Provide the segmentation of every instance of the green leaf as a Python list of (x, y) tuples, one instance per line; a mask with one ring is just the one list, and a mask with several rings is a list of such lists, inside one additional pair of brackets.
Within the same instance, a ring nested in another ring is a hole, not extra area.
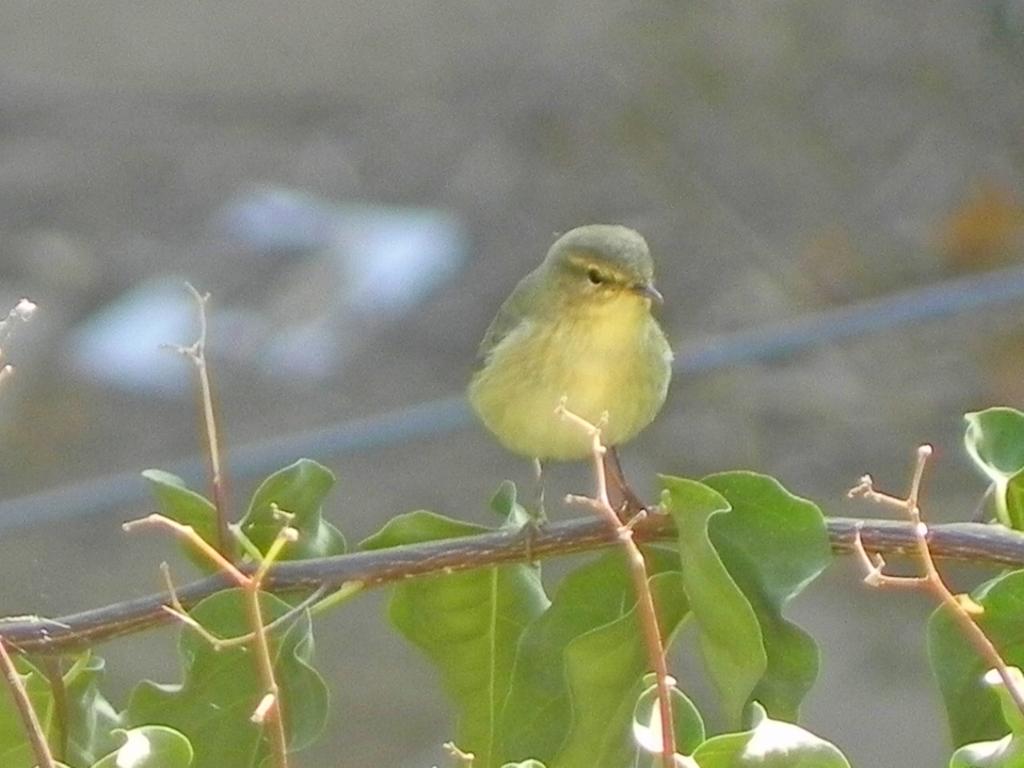
[(515, 484), (505, 479), (500, 485), (490, 501), (490, 508), (504, 519), (502, 529), (517, 530), (529, 525), (536, 525), (538, 522), (535, 516), (531, 513), (517, 501), (517, 490)]
[[(632, 752), (629, 736), (633, 703), (643, 688), (642, 677), (648, 671), (642, 637), (634, 615), (635, 593), (621, 550), (615, 549), (565, 575), (548, 610), (527, 627), (519, 642), (510, 692), (500, 720), (506, 760), (530, 755), (554, 766), (573, 765), (573, 743), (598, 752), (597, 741), (607, 738), (628, 757)], [(670, 550), (651, 546), (644, 551), (649, 576), (670, 575), (669, 583), (657, 591), (661, 632), (669, 638), (685, 612), (685, 602), (678, 583), (679, 556)]]
[(730, 513), (716, 516), (708, 524), (711, 539), (728, 571), (752, 606), (759, 623), (768, 664), (752, 695), (775, 718), (796, 721), (799, 716), (799, 706), (817, 678), (820, 659), (817, 646), (809, 634), (782, 616), (785, 605), (828, 567), (833, 557), (823, 515), (817, 506), (790, 493), (773, 478), (755, 473), (737, 471), (704, 477), (703, 482), (720, 493), (732, 507)]
[[(655, 675), (645, 675), (644, 684), (648, 686), (638, 700), (633, 712), (633, 739), (647, 752), (658, 755), (662, 754), (659, 699)], [(699, 712), (689, 698), (673, 684), (671, 689), (672, 712), (675, 729), (676, 753), (691, 754), (705, 739), (704, 724)]]
[(240, 523), (242, 531), (261, 552), (265, 554), (286, 522), (274, 514), (272, 505), (293, 516), (287, 524), (300, 531), (298, 541), (285, 545), (279, 559), (284, 560), (297, 560), (343, 554), (346, 550), (346, 542), (341, 532), (322, 518), (322, 503), (336, 482), (333, 473), (325, 467), (310, 459), (301, 459), (267, 477), (253, 495), (248, 510)]
[[(928, 624), (928, 652), (931, 669), (937, 681), (945, 704), (953, 746), (1001, 739), (1008, 731), (1001, 709), (999, 697), (983, 680), (988, 667), (964, 637), (948, 608), (941, 607), (932, 614)], [(975, 618), (979, 626), (996, 647), (1007, 664), (1019, 667), (1024, 666), (1024, 624), (1020, 621), (1024, 611), (1024, 571), (1014, 571), (986, 582), (970, 595), (985, 611)]]
[[(183, 629), (178, 646), (184, 666), (184, 683), (164, 686), (145, 680), (134, 689), (125, 717), (130, 727), (158, 724), (177, 729), (189, 739), (195, 750), (195, 768), (243, 768), (259, 766), (269, 752), (261, 729), (249, 719), (264, 693), (251, 644), (216, 650), (193, 629)], [(269, 637), (289, 748), (293, 752), (310, 744), (322, 730), (326, 717), (328, 692), (322, 679), (311, 665), (313, 645), (308, 611), (301, 611)], [(229, 638), (248, 634), (250, 629), (243, 591), (236, 589), (218, 593), (198, 603), (189, 614), (215, 636)], [(259, 596), (264, 622), (268, 623), (292, 610), (285, 602), (265, 592)]]
[(399, 515), (387, 521), (381, 530), (362, 541), (359, 546), (362, 550), (380, 550), (415, 543), (472, 536), (491, 531), (486, 527), (457, 520), (423, 510), (418, 510)]
[[(213, 503), (200, 494), (189, 489), (180, 477), (158, 469), (150, 469), (142, 472), (143, 478), (147, 481), (161, 514), (184, 525), (191, 526), (204, 541), (216, 546), (219, 538), (216, 509)], [(190, 561), (206, 572), (216, 570), (216, 566), (189, 544), (183, 542), (180, 546)]]
[[(98, 689), (104, 668), (103, 660), (89, 653), (84, 653), (62, 674), (67, 708), (67, 734), (68, 754), (64, 756), (66, 761), (76, 765), (89, 765), (116, 745), (109, 732), (119, 724), (116, 713)], [(37, 763), (25, 736), (21, 720), (5, 686), (0, 694), (0, 764), (5, 768), (30, 768)], [(27, 692), (52, 749), (58, 754), (60, 749), (56, 710), (49, 682), (40, 670), (23, 657), (14, 660)]]
[[(454, 702), (458, 715), (455, 742), (476, 756), (475, 768), (487, 768), (500, 765), (498, 721), (510, 684), (516, 646), (524, 627), (548, 606), (536, 566), (517, 564), (412, 580), (395, 586), (390, 605), (390, 620), (408, 640), (423, 650), (439, 670), (444, 688)], [(372, 549), (477, 534), (486, 529), (422, 511), (392, 519), (382, 531), (363, 543), (363, 548)]]
[(73, 763), (89, 763), (112, 748), (115, 741), (111, 731), (120, 724), (121, 718), (100, 691), (99, 684), (105, 672), (105, 660), (87, 651), (78, 657), (63, 676), (69, 723), (67, 761)]
[[(988, 671), (984, 677), (984, 683), (994, 690), (998, 697), (1004, 719), (1012, 734), (1019, 736), (1024, 735), (1024, 716), (998, 670), (993, 669)], [(1014, 691), (1024, 690), (1024, 678), (1019, 667), (1007, 667), (1006, 673), (1011, 679)]]
[(193, 759), (193, 749), (187, 738), (176, 730), (162, 726), (146, 726), (129, 730), (116, 730), (114, 734), (124, 739), (124, 743), (116, 750), (94, 764), (91, 768), (189, 768)]
[(834, 745), (796, 725), (787, 722), (769, 719), (764, 709), (758, 703), (753, 703), (753, 728), (746, 732), (725, 734), (711, 738), (699, 746), (692, 756), (701, 768), (827, 768), (850, 768), (848, 761)]
[[(594, 765), (630, 765), (637, 750), (631, 737), (633, 708), (643, 689), (643, 675), (650, 670), (635, 603), (629, 612), (612, 622), (571, 640), (566, 649), (566, 671), (570, 686), (573, 717), (572, 726), (552, 768), (588, 768)], [(649, 583), (658, 611), (662, 632), (666, 639), (675, 631), (685, 615), (686, 605), (680, 586), (679, 572), (664, 572), (652, 576)]]
[(1002, 509), (1005, 515), (1005, 519), (1009, 521), (1009, 526), (1015, 530), (1024, 530), (1024, 470), (1012, 476), (1006, 483), (1001, 497), (998, 493), (999, 488), (997, 483), (997, 510)]
[(1024, 413), (1011, 408), (997, 407), (966, 414), (967, 428), (965, 434), (966, 450), (976, 464), (993, 482), (996, 488), (996, 508), (998, 518), (1003, 524), (1018, 530), (1024, 529), (1024, 434)]
[(965, 446), (970, 456), (982, 471), (992, 479), (1009, 478), (1024, 469), (1024, 413), (1014, 409), (1005, 407), (994, 407), (982, 411), (968, 413), (964, 416), (967, 423), (965, 438)]
[[(999, 699), (1003, 716), (1012, 733), (997, 741), (980, 742), (963, 746), (954, 753), (950, 762), (950, 768), (1024, 768), (1024, 716), (1019, 710), (997, 670), (992, 669), (984, 675), (984, 683), (997, 693)], [(1018, 689), (1024, 681), (1024, 676), (1017, 667), (1009, 667), (1008, 672)]]
[(742, 720), (743, 710), (768, 665), (762, 634), (753, 608), (723, 563), (710, 538), (708, 530), (712, 518), (728, 512), (730, 503), (719, 493), (707, 485), (677, 477), (662, 476), (663, 503), (677, 525), (684, 588), (699, 634), (701, 649), (709, 674), (720, 696), (728, 721), (737, 727)]
[(1024, 768), (1024, 739), (1018, 736), (1008, 735), (997, 741), (980, 742), (966, 745), (956, 750), (952, 756), (949, 764), (950, 768)]

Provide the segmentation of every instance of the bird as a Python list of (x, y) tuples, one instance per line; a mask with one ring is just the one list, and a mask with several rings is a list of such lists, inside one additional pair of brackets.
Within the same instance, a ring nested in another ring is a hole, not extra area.
[(602, 442), (608, 449), (604, 463), (612, 481), (619, 483), (623, 504), (642, 505), (626, 484), (615, 448), (631, 440), (653, 421), (667, 397), (673, 355), (669, 342), (651, 310), (663, 300), (655, 286), (653, 262), (645, 239), (633, 229), (613, 224), (588, 224), (568, 231), (553, 242), (541, 264), (523, 278), (501, 306), (484, 335), (477, 354), (481, 361), (468, 386), (468, 400), (480, 420), (507, 450), (534, 460), (539, 474), (542, 462), (579, 460), (592, 455), (592, 440), (585, 430), (555, 414), (559, 405), (602, 429)]

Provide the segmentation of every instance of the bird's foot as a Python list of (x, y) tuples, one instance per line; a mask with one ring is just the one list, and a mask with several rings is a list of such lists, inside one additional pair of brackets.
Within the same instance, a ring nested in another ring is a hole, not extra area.
[(626, 478), (615, 447), (608, 447), (603, 459), (606, 483), (609, 500), (618, 517), (624, 524), (632, 526), (652, 509), (633, 491)]

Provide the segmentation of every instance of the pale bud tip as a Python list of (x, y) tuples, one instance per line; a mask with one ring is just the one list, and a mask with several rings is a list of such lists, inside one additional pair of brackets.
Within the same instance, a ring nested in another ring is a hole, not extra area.
[(263, 697), (250, 718), (251, 722), (258, 724), (264, 723), (272, 710), (276, 702), (276, 696), (272, 693), (266, 693)]

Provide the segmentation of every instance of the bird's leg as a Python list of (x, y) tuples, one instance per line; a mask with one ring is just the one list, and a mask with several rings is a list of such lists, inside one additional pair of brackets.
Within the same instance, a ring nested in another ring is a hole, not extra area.
[(604, 454), (603, 462), (606, 479), (609, 501), (621, 519), (627, 521), (647, 509), (647, 505), (631, 488), (626, 477), (618, 455), (617, 450), (614, 446), (608, 446)]
[(533, 509), (529, 510), (529, 520), (523, 525), (523, 533), (525, 537), (525, 552), (527, 562), (533, 562), (532, 551), (535, 540), (542, 527), (546, 524), (547, 520), (544, 504), (543, 465), (540, 459), (534, 458), (533, 463), (536, 483)]
[(543, 479), (543, 465), (540, 459), (534, 458), (533, 463), (536, 483), (534, 501), (534, 519), (538, 525), (542, 525), (546, 523), (547, 519), (545, 507), (545, 497)]

